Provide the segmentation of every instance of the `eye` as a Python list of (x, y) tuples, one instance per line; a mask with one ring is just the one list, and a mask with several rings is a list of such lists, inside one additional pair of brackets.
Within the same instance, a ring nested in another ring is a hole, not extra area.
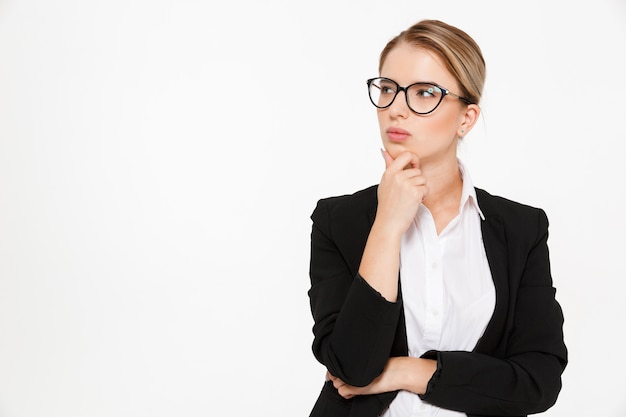
[(380, 88), (381, 92), (381, 94), (391, 94), (391, 95), (395, 94), (395, 86), (391, 84), (381, 84)]
[(434, 88), (436, 87), (428, 86), (430, 87), (423, 87), (416, 90), (416, 95), (421, 98), (430, 98), (435, 97), (436, 94), (438, 89)]

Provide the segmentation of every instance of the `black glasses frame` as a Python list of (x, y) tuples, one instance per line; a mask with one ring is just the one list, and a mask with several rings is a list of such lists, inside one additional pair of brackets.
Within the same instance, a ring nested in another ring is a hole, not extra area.
[[(400, 91), (404, 91), (406, 104), (411, 111), (419, 115), (424, 115), (432, 113), (441, 103), (446, 95), (449, 95), (455, 97), (461, 101), (468, 105), (473, 104), (470, 100), (466, 98), (453, 93), (441, 86), (434, 83), (426, 82), (417, 82), (404, 87), (400, 86), (396, 81), (385, 77), (376, 77), (367, 80), (368, 94), (370, 100), (374, 106), (380, 109), (384, 109), (389, 107), (392, 105)], [(409, 103), (408, 89), (416, 85), (427, 85), (434, 86), (441, 90), (442, 94), (438, 102), (433, 109), (427, 112), (419, 112), (414, 110)], [(384, 106), (380, 106), (373, 100), (370, 92), (371, 88), (371, 84), (376, 80), (383, 80), (394, 84), (397, 88), (394, 96), (388, 105)]]

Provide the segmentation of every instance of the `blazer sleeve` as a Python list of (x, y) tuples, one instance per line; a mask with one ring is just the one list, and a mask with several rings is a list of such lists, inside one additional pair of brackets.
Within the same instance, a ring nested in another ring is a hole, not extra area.
[[(382, 372), (389, 356), (401, 310), (401, 302), (389, 302), (358, 275), (358, 267), (369, 229), (369, 223), (360, 238), (357, 233), (351, 234), (348, 230), (359, 230), (363, 228), (350, 228), (345, 224), (355, 219), (336, 218), (332, 198), (319, 201), (311, 217), (313, 221), (311, 236), (310, 274), (311, 286), (308, 293), (314, 322), (313, 330), (314, 338), (312, 349), (315, 356), (331, 373), (352, 386), (366, 386)], [(357, 258), (350, 252), (358, 254)]]
[[(536, 227), (527, 229), (538, 231), (529, 244), (508, 242), (509, 256), (518, 260), (509, 259), (509, 278), (512, 288), (509, 314), (513, 315), (509, 331), (504, 335), (506, 348), (502, 358), (474, 352), (428, 352), (425, 357), (438, 359), (438, 369), (422, 399), (437, 406), (465, 412), (470, 415), (491, 416), (517, 416), (541, 412), (554, 405), (561, 388), (561, 376), (567, 362), (567, 351), (563, 338), (563, 313), (556, 299), (551, 277), (547, 242), (548, 234), (548, 221), (544, 211), (536, 209)], [(507, 234), (507, 239), (516, 238)]]

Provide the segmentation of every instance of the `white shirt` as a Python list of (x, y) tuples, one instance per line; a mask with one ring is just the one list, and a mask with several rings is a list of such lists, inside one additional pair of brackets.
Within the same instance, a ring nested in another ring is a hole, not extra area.
[[(401, 243), (400, 262), (400, 279), (407, 334), (409, 356), (418, 357), (430, 350), (448, 351), (453, 350), (472, 351), (483, 333), (495, 309), (495, 289), (482, 240), (481, 221), (484, 217), (478, 205), (474, 187), (468, 172), (459, 160), (459, 168), (464, 182), (458, 215), (437, 235), (434, 220), (430, 212), (424, 205), (420, 206), (414, 221), (404, 235)], [(417, 394), (401, 390), (382, 417), (450, 417), (467, 416), (463, 413), (442, 409), (422, 401)]]

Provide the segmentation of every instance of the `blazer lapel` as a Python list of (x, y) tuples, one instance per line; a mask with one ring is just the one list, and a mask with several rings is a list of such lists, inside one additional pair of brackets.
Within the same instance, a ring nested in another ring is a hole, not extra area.
[(475, 348), (475, 352), (496, 352), (506, 325), (506, 318), (510, 307), (509, 302), (509, 294), (508, 257), (506, 233), (502, 220), (496, 215), (497, 201), (494, 197), (483, 190), (476, 188), (478, 203), (485, 217), (481, 224), (484, 245), (496, 292), (496, 304), (493, 314), (484, 334)]

